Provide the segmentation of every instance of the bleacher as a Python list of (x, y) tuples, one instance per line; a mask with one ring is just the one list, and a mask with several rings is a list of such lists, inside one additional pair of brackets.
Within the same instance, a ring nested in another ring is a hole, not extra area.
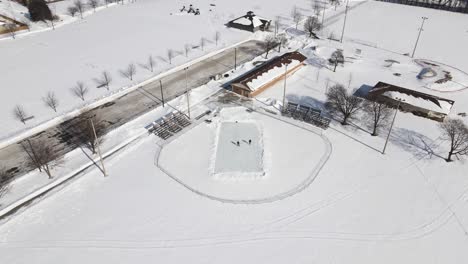
[(164, 140), (169, 138), (181, 131), (186, 127), (191, 124), (190, 120), (183, 114), (179, 112), (175, 113), (171, 113), (157, 120), (150, 124), (145, 127), (149, 133), (153, 133)]
[(291, 117), (295, 119), (303, 121), (321, 128), (326, 129), (328, 128), (331, 121), (331, 119), (327, 117), (322, 115), (321, 110), (312, 108), (307, 106), (301, 105), (294, 103), (288, 103), (286, 109), (283, 113), (283, 116)]

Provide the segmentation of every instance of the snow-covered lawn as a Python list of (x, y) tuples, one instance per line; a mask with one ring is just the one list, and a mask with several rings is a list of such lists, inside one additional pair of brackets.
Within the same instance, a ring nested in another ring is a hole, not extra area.
[[(245, 103), (258, 111), (250, 113), (242, 107), (225, 108), (204, 118), (213, 120), (211, 125), (202, 121), (164, 145), (152, 134), (107, 161), (109, 177), (104, 178), (97, 169), (91, 171), (40, 201), (0, 226), (0, 255), (5, 263), (84, 263), (88, 262), (117, 263), (273, 263), (468, 263), (468, 169), (466, 159), (448, 163), (443, 159), (447, 153), (447, 143), (441, 139), (437, 122), (399, 111), (385, 156), (381, 152), (387, 133), (386, 128), (375, 138), (369, 134), (365, 118), (361, 116), (347, 127), (333, 121), (328, 130), (316, 134), (317, 128), (295, 120), (278, 117), (263, 110), (275, 111), (275, 107), (262, 104), (282, 102), (283, 84), (278, 83), (259, 95), (257, 101)], [(406, 53), (409, 36), (416, 33), (407, 24), (414, 15), (416, 23), (423, 12), (440, 24), (451, 23), (452, 29), (431, 34), (429, 22), (423, 36), (419, 52), (424, 58), (467, 70), (460, 52), (467, 43), (463, 35), (453, 36), (461, 28), (466, 16), (433, 10), (370, 1), (350, 11), (349, 24), (349, 37), (360, 38), (365, 46), (354, 41), (341, 44), (333, 41), (319, 40), (301, 50), (308, 57), (307, 64), (287, 79), (287, 100), (322, 109), (328, 87), (339, 82), (351, 91), (357, 89), (362, 91), (382, 81), (447, 98), (456, 101), (449, 115), (454, 118), (459, 112), (468, 112), (468, 90), (450, 88), (442, 93), (426, 87), (439, 78), (417, 79), (424, 66), (410, 58), (394, 52)], [(262, 142), (251, 154), (263, 150), (263, 177), (247, 179), (217, 179), (212, 175), (219, 145), (218, 125), (234, 121), (256, 123)], [(273, 196), (287, 191), (304, 182), (325, 154), (327, 160), (309, 184), (283, 199), (274, 199), (267, 203), (234, 204), (222, 199), (246, 200)], [(347, 61), (334, 72), (326, 60), (335, 49), (343, 49)], [(436, 35), (448, 37), (443, 43), (426, 41)], [(465, 75), (456, 73), (453, 82), (468, 83)], [(194, 117), (214, 105), (197, 106)], [(359, 30), (352, 27), (353, 21), (366, 21)], [(279, 13), (286, 12), (284, 5), (273, 5)], [(253, 6), (266, 3), (261, 0), (248, 3)], [(194, 97), (202, 98), (210, 93), (195, 93)], [(178, 106), (184, 106), (184, 98), (177, 98)], [(377, 45), (368, 45), (374, 39), (383, 41)], [(299, 31), (288, 31), (304, 40)], [(388, 40), (384, 36), (401, 33)], [(403, 23), (393, 27), (394, 20)], [(379, 19), (367, 20), (377, 14)], [(382, 23), (383, 29), (373, 26)], [(250, 64), (243, 71), (251, 69)]]
[[(104, 178), (97, 170), (88, 174), (20, 214), (0, 227), (0, 252), (3, 260), (9, 263), (62, 263), (65, 258), (67, 263), (102, 262), (133, 263), (137, 262), (192, 263), (256, 263), (260, 262), (279, 263), (461, 263), (468, 261), (468, 241), (461, 224), (468, 225), (467, 216), (465, 164), (459, 163), (448, 164), (438, 158), (419, 158), (402, 146), (392, 143), (388, 155), (383, 155), (342, 133), (331, 129), (325, 133), (333, 143), (333, 151), (328, 162), (317, 178), (309, 187), (293, 196), (276, 202), (253, 205), (235, 205), (211, 200), (191, 192), (156, 168), (154, 164), (154, 157), (159, 150), (153, 135), (108, 162), (109, 177)], [(431, 128), (432, 121), (416, 119), (416, 126), (427, 125)], [(345, 132), (359, 138), (371, 137), (363, 133)], [(176, 157), (173, 162), (182, 166)], [(244, 190), (238, 190), (240, 196)], [(293, 175), (285, 173), (285, 177)]]
[[(286, 25), (292, 22), (287, 18), (292, 5), (308, 6), (308, 0), (298, 0), (270, 4), (269, 0), (214, 1), (202, 0), (193, 4), (202, 11), (200, 17), (178, 12), (183, 5), (189, 6), (185, 1), (162, 0), (158, 1), (148, 0), (140, 0), (135, 2), (104, 8), (98, 12), (52, 30), (29, 34), (14, 40), (10, 38), (0, 40), (0, 68), (1, 76), (0, 83), (4, 90), (0, 105), (0, 139), (4, 139), (37, 124), (77, 108), (81, 108), (85, 104), (122, 88), (146, 79), (175, 66), (201, 56), (209, 52), (246, 39), (252, 35), (248, 32), (226, 28), (224, 24), (233, 18), (244, 15), (249, 9), (263, 16), (274, 18), (277, 14), (286, 17), (282, 22)], [(16, 104), (22, 104), (27, 113), (35, 117), (24, 126), (13, 118), (12, 111)], [(69, 91), (78, 81), (84, 82), (89, 89), (84, 103)], [(45, 106), (42, 99), (50, 91), (54, 91), (59, 101), (58, 114)], [(103, 71), (108, 71), (113, 79), (110, 92), (103, 88), (98, 88), (95, 79), (100, 78)], [(131, 82), (119, 73), (133, 62), (137, 67), (136, 75)], [(153, 73), (139, 66), (147, 63), (149, 54), (153, 56), (157, 64)], [(168, 61), (167, 49), (172, 49), (175, 56), (171, 65)], [(216, 31), (220, 33), (220, 39), (217, 46), (214, 39)], [(187, 58), (185, 54), (185, 45), (190, 45), (191, 49)], [(206, 39), (203, 51), (200, 45), (202, 38)]]
[[(327, 139), (312, 129), (310, 130), (292, 125), (276, 117), (254, 112), (250, 113), (243, 107), (224, 108), (216, 117), (210, 117), (211, 124), (202, 123), (190, 131), (164, 146), (159, 157), (159, 166), (171, 176), (175, 178), (190, 189), (216, 200), (237, 203), (253, 203), (270, 202), (291, 196), (307, 187), (315, 178), (323, 166), (327, 161), (331, 151), (331, 146)], [(232, 129), (245, 130), (250, 128), (258, 131), (250, 134), (254, 137), (237, 137), (233, 131), (223, 131), (226, 123), (236, 126)], [(253, 140), (252, 145), (247, 144), (249, 139)], [(235, 145), (239, 140), (239, 146)]]

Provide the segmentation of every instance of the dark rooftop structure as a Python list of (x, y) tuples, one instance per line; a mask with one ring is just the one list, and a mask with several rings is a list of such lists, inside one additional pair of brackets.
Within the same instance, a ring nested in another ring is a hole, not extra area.
[(399, 105), (399, 109), (406, 112), (410, 112), (418, 116), (424, 117), (441, 122), (445, 119), (445, 117), (449, 114), (454, 103), (454, 101), (409, 89), (379, 81), (368, 93), (367, 98), (370, 100), (382, 103), (395, 108)]
[(271, 20), (264, 18), (255, 15), (253, 11), (249, 11), (246, 15), (242, 16), (231, 21), (226, 24), (226, 26), (252, 32), (255, 32), (259, 30), (263, 31), (268, 30), (269, 27), (271, 23)]

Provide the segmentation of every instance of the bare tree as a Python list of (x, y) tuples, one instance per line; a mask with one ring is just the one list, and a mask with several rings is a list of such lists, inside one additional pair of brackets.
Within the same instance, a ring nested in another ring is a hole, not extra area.
[(110, 74), (110, 73), (106, 72), (108, 71), (103, 71), (100, 78), (94, 80), (98, 84), (98, 88), (103, 87), (105, 86), (108, 91), (110, 87), (110, 83), (112, 82), (112, 78)]
[(336, 11), (338, 5), (340, 4), (340, 0), (329, 0), (330, 4), (333, 5), (334, 5)]
[(131, 81), (132, 81), (134, 76), (136, 73), (136, 68), (135, 64), (131, 63), (127, 66), (127, 68), (125, 69), (120, 71), (120, 72), (122, 76), (127, 78)]
[(85, 96), (89, 91), (89, 90), (82, 81), (78, 81), (75, 87), (71, 88), (71, 90), (72, 94), (79, 98), (83, 101), (85, 101)]
[(141, 66), (146, 69), (152, 72), (154, 71), (154, 68), (156, 64), (156, 62), (153, 56), (151, 55), (149, 55), (147, 61), (147, 63), (142, 65)]
[(372, 101), (366, 101), (363, 105), (364, 110), (366, 117), (366, 121), (367, 119), (371, 126), (373, 130), (373, 131), (371, 135), (373, 136), (377, 136), (379, 128), (380, 128), (386, 124), (387, 124), (392, 112), (390, 107), (387, 106), (387, 105)]
[(216, 45), (217, 46), (219, 41), (221, 37), (221, 35), (219, 31), (217, 31), (216, 33), (215, 31), (215, 36), (214, 37)]
[(27, 116), (27, 114), (24, 109), (22, 105), (16, 105), (13, 111), (14, 118), (20, 121), (24, 124), (26, 124)]
[(301, 21), (303, 16), (302, 13), (298, 10), (297, 6), (294, 6), (291, 12), (291, 16), (296, 25), (296, 29), (298, 29), (298, 26), (300, 22)]
[(75, 0), (74, 3), (74, 5), (77, 10), (80, 14), (81, 19), (83, 19), (83, 14), (85, 7), (82, 1), (80, 0)]
[(326, 94), (327, 99), (325, 105), (325, 107), (333, 113), (337, 113), (342, 115), (343, 120), (341, 121), (342, 125), (347, 125), (348, 123), (347, 121), (353, 117), (362, 107), (362, 99), (348, 93), (344, 87), (340, 84), (336, 84), (330, 88)]
[(184, 47), (185, 52), (185, 56), (188, 57), (188, 55), (191, 49), (192, 49), (192, 45), (188, 44), (187, 43)]
[(278, 44), (277, 40), (274, 35), (267, 35), (265, 39), (263, 44), (263, 48), (265, 52), (265, 58), (268, 58), (268, 55), (271, 50), (275, 48)]
[(17, 38), (16, 37), (16, 29), (17, 27), (15, 23), (8, 23), (3, 26), (8, 32), (13, 39)]
[(174, 51), (172, 49), (168, 49), (167, 52), (167, 57), (170, 65), (171, 63), (172, 65), (172, 60), (174, 56)]
[[(82, 146), (89, 149), (94, 155), (97, 150), (97, 145), (103, 143), (103, 137), (107, 132), (109, 125), (109, 123), (102, 119), (99, 114), (94, 114), (88, 112), (81, 115), (73, 119), (68, 121), (61, 124), (62, 137), (65, 142), (70, 145), (74, 147), (80, 147)], [(91, 120), (93, 121), (94, 127), (96, 134), (96, 138), (91, 124)]]
[(331, 56), (329, 60), (329, 61), (334, 67), (333, 72), (336, 72), (337, 65), (339, 64), (343, 64), (344, 62), (344, 58), (343, 51), (339, 49), (335, 51), (334, 51)]
[(94, 13), (95, 12), (97, 7), (98, 7), (99, 3), (99, 0), (88, 0), (88, 5), (93, 8)]
[(78, 8), (75, 6), (69, 6), (67, 9), (67, 13), (73, 17), (75, 16), (77, 12), (79, 12)]
[(446, 159), (447, 162), (451, 162), (453, 155), (457, 156), (468, 155), (468, 127), (464, 124), (462, 120), (458, 119), (447, 119), (443, 122), (439, 126), (442, 132), (442, 138), (450, 142), (450, 146), (448, 155)]
[(321, 29), (322, 26), (317, 17), (315, 17), (309, 16), (306, 21), (304, 25), (304, 30), (309, 33), (309, 37), (315, 36), (313, 37), (316, 38), (317, 38), (314, 32), (315, 32)]
[(286, 36), (284, 35), (286, 34), (280, 34), (276, 36), (276, 41), (278, 45), (278, 52), (281, 52), (281, 48), (284, 47), (286, 47), (286, 45), (288, 42), (288, 40)]
[(206, 40), (203, 36), (200, 40), (200, 47), (203, 52), (204, 50), (204, 48), (206, 44)]
[(0, 168), (0, 198), (4, 196), (9, 190), (9, 180), (11, 179), (11, 175), (9, 174), (5, 168)]
[(57, 112), (57, 108), (59, 104), (59, 102), (54, 92), (51, 91), (46, 95), (47, 96), (42, 98), (44, 103), (53, 110), (55, 111), (53, 112)]
[(49, 179), (52, 179), (52, 169), (59, 166), (63, 163), (63, 156), (60, 151), (56, 148), (54, 144), (43, 139), (29, 140), (22, 141), (20, 145), (27, 155), (26, 160), (26, 165), (32, 168), (36, 168), (40, 171), (44, 171), (48, 175)]

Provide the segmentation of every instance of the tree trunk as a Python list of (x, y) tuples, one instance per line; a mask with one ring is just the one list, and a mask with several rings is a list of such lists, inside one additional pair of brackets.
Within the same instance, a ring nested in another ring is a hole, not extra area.
[(446, 160), (447, 162), (451, 162), (453, 160), (451, 159), (453, 154), (453, 150), (450, 150), (448, 156)]
[(377, 123), (374, 123), (373, 130), (372, 134), (370, 135), (374, 136), (378, 136), (378, 131), (377, 133), (378, 128)]
[(333, 72), (336, 72), (337, 64), (338, 64), (337, 61), (335, 61), (334, 68)]
[(343, 121), (340, 123), (343, 125), (348, 125), (347, 121), (349, 116), (345, 115), (344, 114)]

